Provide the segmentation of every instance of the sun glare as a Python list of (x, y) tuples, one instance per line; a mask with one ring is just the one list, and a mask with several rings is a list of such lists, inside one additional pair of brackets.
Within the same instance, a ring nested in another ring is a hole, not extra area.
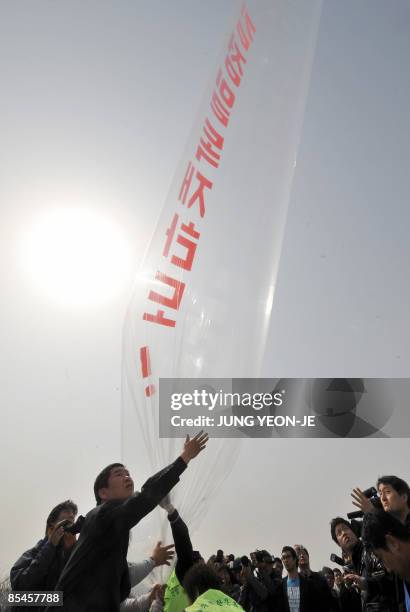
[(123, 289), (130, 272), (131, 258), (130, 248), (122, 232), (112, 221), (101, 214), (80, 208), (56, 209), (39, 215), (23, 233), (21, 244), (21, 262), (26, 273), (40, 293), (64, 306), (75, 307), (84, 307), (95, 306), (110, 300)]

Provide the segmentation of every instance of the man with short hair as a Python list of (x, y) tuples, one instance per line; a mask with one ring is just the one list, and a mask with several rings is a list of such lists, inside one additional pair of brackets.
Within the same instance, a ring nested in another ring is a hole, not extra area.
[(282, 581), (282, 604), (280, 608), (284, 612), (316, 612), (311, 586), (307, 578), (302, 575), (298, 572), (298, 557), (296, 551), (291, 546), (283, 546), (281, 558), (287, 575)]
[(376, 555), (380, 558), (387, 569), (399, 575), (403, 580), (406, 611), (410, 612), (410, 535), (405, 525), (401, 522), (389, 512), (378, 511), (378, 512), (366, 514), (364, 518), (363, 531), (363, 537), (365, 544), (373, 550)]
[[(389, 513), (402, 523), (410, 534), (410, 488), (406, 481), (394, 475), (386, 475), (378, 478), (377, 485), (377, 489), (381, 506), (384, 511)], [(365, 513), (372, 513), (376, 511), (376, 507), (363, 493), (358, 487), (352, 491), (353, 504)], [(401, 581), (395, 578), (395, 597), (399, 608), (404, 605), (404, 592), (401, 585)]]
[(367, 604), (378, 604), (380, 610), (390, 610), (395, 611), (399, 609), (395, 600), (394, 581), (391, 576), (388, 576), (383, 565), (374, 554), (367, 551), (362, 542), (353, 531), (348, 521), (341, 517), (337, 517), (331, 521), (331, 532), (332, 538), (341, 548), (344, 554), (350, 556), (352, 560), (353, 571), (344, 577), (345, 582), (355, 585), (361, 591), (365, 601), (365, 610)]
[[(390, 513), (407, 527), (410, 533), (410, 488), (406, 481), (394, 475), (380, 477), (377, 482), (377, 489), (383, 510)], [(375, 507), (372, 503), (363, 493), (359, 487), (352, 491), (353, 504), (366, 513), (377, 511)]]
[(68, 559), (76, 542), (76, 536), (68, 532), (67, 528), (73, 525), (78, 511), (77, 505), (71, 500), (65, 500), (53, 508), (47, 518), (46, 523), (45, 537), (32, 548), (23, 553), (13, 566), (10, 573), (10, 581), (13, 590), (26, 590), (30, 591), (41, 590), (53, 590)]
[(321, 574), (312, 570), (310, 566), (310, 559), (308, 551), (303, 545), (294, 545), (294, 548), (298, 556), (298, 561), (299, 573), (301, 574), (311, 582), (312, 589), (312, 593), (315, 599), (317, 612), (334, 612), (336, 607), (331, 592), (325, 579)]
[(129, 538), (129, 530), (156, 507), (161, 500), (177, 484), (180, 476), (190, 462), (194, 458), (205, 448), (208, 436), (201, 431), (191, 441), (187, 435), (182, 453), (174, 462), (150, 478), (143, 486), (140, 493), (134, 493), (134, 484), (126, 467), (119, 463), (110, 464), (97, 476), (94, 487), (97, 506), (87, 514), (77, 545), (64, 569), (56, 588), (64, 592), (64, 604), (60, 611), (71, 612), (118, 612), (121, 603), (130, 593), (130, 579), (126, 560)]
[(35, 547), (25, 552), (16, 562), (13, 566), (10, 573), (10, 579), (13, 590), (52, 590), (55, 585), (76, 541), (76, 537), (70, 533), (66, 531), (67, 527), (73, 525), (78, 511), (76, 504), (70, 500), (66, 500), (53, 508), (47, 518), (46, 524), (45, 537), (37, 543)]

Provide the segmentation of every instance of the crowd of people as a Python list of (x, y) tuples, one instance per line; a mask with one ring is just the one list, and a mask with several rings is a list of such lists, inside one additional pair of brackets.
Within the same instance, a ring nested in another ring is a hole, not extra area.
[[(330, 536), (340, 548), (340, 555), (332, 555), (333, 568), (327, 566), (316, 572), (311, 568), (309, 551), (301, 544), (285, 545), (277, 557), (267, 550), (257, 550), (245, 555), (226, 554), (221, 550), (206, 561), (193, 546), (187, 525), (170, 501), (169, 494), (189, 464), (205, 447), (208, 437), (201, 432), (192, 439), (187, 438), (180, 456), (170, 465), (149, 479), (139, 492), (134, 492), (134, 483), (126, 467), (119, 463), (108, 465), (96, 478), (94, 488), (96, 507), (84, 517), (77, 518), (77, 505), (70, 500), (60, 503), (48, 515), (44, 537), (18, 559), (11, 569), (10, 580), (13, 591), (46, 591), (63, 592), (63, 604), (58, 609), (68, 612), (209, 612), (231, 608), (248, 612), (351, 612), (370, 611), (393, 612), (410, 611), (410, 488), (404, 480), (395, 476), (380, 477), (371, 493), (355, 488), (351, 494), (361, 520), (337, 517), (330, 521)], [(149, 558), (137, 563), (128, 563), (127, 556), (130, 529), (159, 504), (166, 511), (174, 542), (168, 545), (156, 544)], [(176, 562), (165, 584), (156, 584), (148, 588), (146, 593), (137, 597), (132, 596), (132, 588), (143, 581), (156, 566), (173, 564), (174, 554)], [(37, 611), (52, 609), (42, 606)]]

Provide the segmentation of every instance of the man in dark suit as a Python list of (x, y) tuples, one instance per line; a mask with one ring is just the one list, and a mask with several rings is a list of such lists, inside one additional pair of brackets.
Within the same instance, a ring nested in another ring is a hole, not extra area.
[(126, 559), (129, 539), (129, 530), (157, 506), (160, 501), (179, 482), (179, 477), (186, 468), (189, 462), (205, 448), (208, 436), (201, 432), (191, 440), (187, 437), (181, 455), (171, 464), (150, 478), (143, 486), (140, 493), (134, 493), (134, 484), (126, 467), (118, 463), (109, 465), (98, 475), (94, 485), (94, 492), (98, 506), (87, 514), (77, 545), (62, 573), (55, 590), (64, 591), (64, 604), (60, 610), (67, 612), (118, 612), (121, 602), (129, 595), (130, 589), (129, 573)]
[(287, 575), (282, 581), (282, 600), (278, 606), (281, 612), (316, 612), (315, 601), (309, 580), (298, 572), (298, 559), (296, 551), (291, 546), (285, 546), (282, 550), (282, 561)]
[(338, 607), (333, 597), (326, 579), (318, 572), (313, 571), (310, 566), (310, 560), (308, 550), (302, 545), (294, 545), (294, 548), (298, 556), (298, 565), (299, 573), (309, 580), (313, 595), (315, 598), (315, 608), (316, 612), (337, 612)]

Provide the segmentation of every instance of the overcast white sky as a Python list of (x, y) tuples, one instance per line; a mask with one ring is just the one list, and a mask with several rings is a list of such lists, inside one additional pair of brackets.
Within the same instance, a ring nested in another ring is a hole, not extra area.
[[(208, 82), (215, 71), (217, 57), (237, 2), (197, 1), (54, 2), (2, 2), (0, 26), (1, 122), (2, 144), (0, 163), (2, 316), (1, 429), (2, 490), (0, 574), (6, 574), (14, 560), (42, 536), (45, 518), (52, 506), (69, 496), (76, 500), (83, 514), (93, 506), (91, 483), (102, 466), (118, 458), (120, 450), (121, 331), (135, 273), (152, 234)], [(410, 248), (408, 239), (409, 145), (407, 59), (410, 53), (410, 7), (405, 0), (388, 3), (378, 0), (324, 0), (319, 34), (262, 375), (269, 376), (315, 376), (407, 377), (410, 369), (408, 312), (410, 301), (407, 279)], [(220, 547), (239, 554), (261, 546), (278, 553), (282, 545), (303, 542), (310, 550), (314, 568), (323, 565), (335, 548), (327, 532), (330, 517), (350, 510), (349, 492), (354, 485), (370, 486), (381, 473), (395, 473), (408, 479), (408, 440), (290, 440), (245, 441), (238, 463), (196, 535), (195, 544), (206, 556)], [(93, 210), (118, 228), (130, 253), (122, 268), (120, 289), (112, 300), (86, 308), (65, 307), (42, 294), (30, 280), (20, 250), (21, 235), (43, 211), (69, 205)], [(136, 475), (137, 484), (149, 474)]]

